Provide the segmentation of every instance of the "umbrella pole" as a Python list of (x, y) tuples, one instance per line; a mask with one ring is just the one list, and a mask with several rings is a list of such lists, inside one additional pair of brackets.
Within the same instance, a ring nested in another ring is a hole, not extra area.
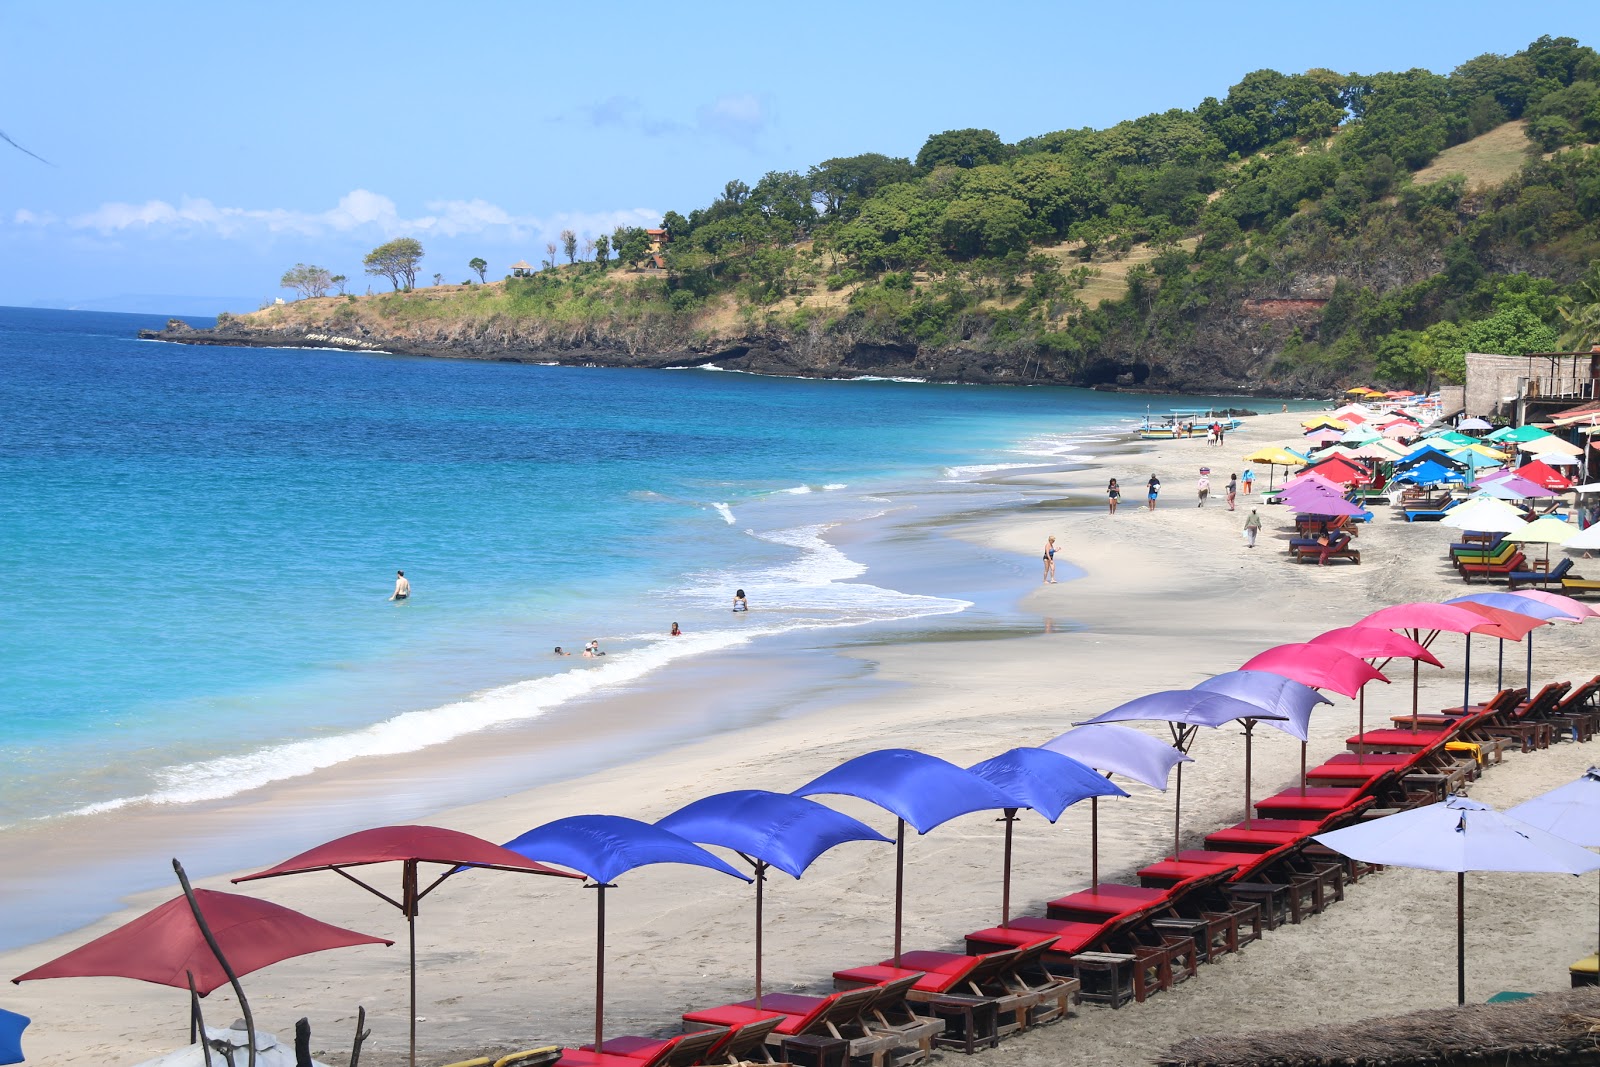
[(1503, 689), (1503, 676), (1505, 643), (1503, 638), (1499, 642), (1499, 646), (1497, 662), (1497, 678), (1496, 691)]
[(762, 1003), (763, 977), (762, 967), (763, 953), (763, 891), (767, 864), (763, 861), (757, 861), (755, 869), (756, 891), (755, 967), (755, 998), (757, 1010), (761, 1008)]
[(1181, 802), (1182, 776), (1183, 764), (1179, 763), (1176, 769), (1175, 792), (1174, 837), (1174, 848), (1173, 857), (1175, 861), (1179, 858), (1180, 844)]
[(1465, 650), (1463, 706), (1463, 715), (1468, 714), (1468, 710), (1471, 706), (1470, 693), (1471, 647), (1471, 634), (1469, 631), (1465, 636)]
[[(1364, 700), (1365, 686), (1359, 690), (1358, 703), (1358, 738), (1365, 734), (1364, 724)], [(1364, 743), (1358, 743), (1357, 747), (1358, 765), (1364, 763)]]
[(904, 862), (905, 820), (900, 817), (897, 821), (896, 856), (894, 938), (894, 966), (899, 968), (902, 952), (903, 885), (904, 879)]
[(1013, 834), (1013, 826), (1016, 819), (1017, 808), (1005, 808), (1002, 820), (1005, 824), (1004, 850), (1003, 859), (1002, 924), (1003, 928), (1009, 926)]
[(1464, 872), (1458, 872), (1457, 893), (1457, 925), (1458, 1005), (1465, 1005), (1464, 935), (1465, 931), (1464, 912)]
[(402, 901), (408, 929), (409, 975), (409, 1021), (410, 1067), (415, 1067), (416, 1056), (417, 983), (415, 919), (419, 900), (416, 860), (407, 860), (404, 865)]
[(234, 970), (224, 955), (200, 908), (184, 869), (175, 857), (172, 862), (181, 886), (199, 928), (208, 945), (228, 979), (239, 1003), (246, 1026), (247, 1038), (249, 1043), (248, 1067), (256, 1067), (257, 1058), (255, 1029), (251, 1010)]
[(1305, 798), (1307, 791), (1307, 756), (1308, 742), (1302, 740), (1301, 745), (1301, 796)]
[(1244, 724), (1244, 734), (1246, 742), (1244, 786), (1245, 790), (1245, 828), (1250, 830), (1252, 821), (1251, 793), (1252, 761), (1252, 739), (1254, 719), (1245, 719)]
[(594, 888), (598, 889), (597, 898), (597, 954), (595, 1008), (595, 1049), (597, 1054), (603, 1052), (604, 971), (605, 955), (605, 891), (608, 886), (604, 883), (597, 883)]
[(1418, 730), (1419, 684), (1420, 661), (1413, 659), (1413, 702), (1412, 731), (1415, 735)]
[(1532, 668), (1533, 644), (1533, 633), (1530, 631), (1527, 635), (1527, 645), (1526, 649), (1527, 657), (1527, 667), (1526, 684), (1528, 691), (1528, 697), (1531, 701), (1533, 695), (1531, 670)]
[(1091, 797), (1091, 821), (1092, 889), (1097, 889), (1098, 885), (1098, 796)]

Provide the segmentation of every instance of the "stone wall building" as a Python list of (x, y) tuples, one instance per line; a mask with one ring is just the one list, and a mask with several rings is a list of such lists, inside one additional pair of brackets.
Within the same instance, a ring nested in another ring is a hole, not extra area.
[(1580, 402), (1600, 398), (1600, 349), (1581, 353), (1542, 353), (1519, 356), (1473, 353), (1466, 354), (1465, 410), (1470, 415), (1482, 417), (1500, 415), (1511, 419), (1516, 426), (1533, 421)]

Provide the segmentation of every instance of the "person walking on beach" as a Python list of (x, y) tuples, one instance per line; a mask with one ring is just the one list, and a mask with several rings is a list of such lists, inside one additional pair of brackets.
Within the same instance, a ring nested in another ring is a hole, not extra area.
[(1238, 489), (1239, 480), (1238, 473), (1230, 474), (1230, 479), (1226, 489), (1227, 506), (1230, 512), (1235, 510), (1235, 506)]
[(1225, 440), (1226, 426), (1219, 421), (1217, 424), (1217, 443), (1219, 447), (1223, 447)]
[(1209, 493), (1210, 485), (1209, 476), (1207, 472), (1208, 468), (1203, 468), (1198, 478), (1197, 482), (1198, 500), (1197, 507), (1204, 507)]
[(1207, 427), (1207, 431), (1206, 442), (1208, 446), (1213, 446), (1217, 444), (1217, 428), (1215, 422)]
[(1151, 511), (1155, 510), (1156, 503), (1161, 484), (1159, 478), (1153, 473), (1147, 483), (1147, 509)]
[(1112, 515), (1116, 513), (1120, 499), (1120, 490), (1118, 482), (1116, 478), (1111, 478), (1109, 482), (1107, 490), (1108, 506), (1108, 513)]
[(1244, 534), (1247, 547), (1252, 548), (1256, 547), (1256, 541), (1261, 525), (1261, 518), (1253, 507), (1245, 520), (1244, 529)]
[(1242, 485), (1242, 490), (1245, 495), (1250, 495), (1253, 491), (1254, 474), (1252, 469), (1246, 468), (1241, 479)]
[(388, 599), (392, 601), (403, 601), (408, 599), (410, 595), (410, 584), (403, 571), (398, 570), (394, 591)]
[(1043, 583), (1051, 584), (1055, 583), (1055, 570), (1056, 538), (1052, 534), (1047, 540), (1043, 555)]

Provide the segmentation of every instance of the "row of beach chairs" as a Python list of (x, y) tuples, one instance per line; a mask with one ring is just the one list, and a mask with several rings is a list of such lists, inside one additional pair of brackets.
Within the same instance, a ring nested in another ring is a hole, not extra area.
[(1461, 542), (1452, 543), (1447, 550), (1447, 558), (1463, 579), (1470, 583), (1475, 578), (1508, 582), (1508, 588), (1528, 587), (1559, 590), (1566, 595), (1579, 595), (1600, 590), (1600, 582), (1590, 581), (1571, 573), (1574, 564), (1572, 558), (1563, 558), (1550, 570), (1537, 569), (1514, 542), (1506, 540), (1502, 534), (1475, 533), (1468, 531)]
[(683, 1033), (664, 1038), (622, 1037), (562, 1053), (558, 1067), (698, 1067), (702, 1065), (797, 1064), (806, 1067), (894, 1067), (918, 1063), (940, 1048), (969, 1053), (996, 1046), (1003, 1038), (1065, 1019), (1079, 1000), (1120, 1008), (1199, 976), (1201, 969), (1283, 925), (1299, 923), (1343, 898), (1345, 886), (1376, 869), (1331, 852), (1311, 840), (1314, 834), (1461, 792), (1508, 749), (1530, 753), (1561, 741), (1589, 741), (1600, 728), (1600, 674), (1581, 685), (1551, 683), (1535, 694), (1509, 687), (1483, 703), (1412, 716), (1395, 715), (1390, 726), (1347, 738), (1348, 750), (1307, 771), (1304, 783), (1255, 802), (1253, 818), (1206, 835), (1203, 848), (1182, 850), (1138, 870), (1138, 885), (1106, 882), (1048, 902), (1041, 913), (966, 934), (964, 951), (911, 951), (891, 960), (834, 971), (832, 992), (807, 995), (785, 993), (683, 1013)]

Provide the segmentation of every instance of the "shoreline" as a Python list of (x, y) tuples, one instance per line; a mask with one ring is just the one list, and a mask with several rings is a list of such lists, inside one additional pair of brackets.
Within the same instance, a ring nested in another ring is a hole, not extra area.
[[(1014, 507), (956, 518), (943, 530), (1015, 577), (1022, 611), (1056, 632), (979, 642), (933, 638), (901, 644), (837, 643), (835, 659), (857, 664), (799, 708), (564, 781), (442, 811), (428, 819), (501, 841), (547, 819), (594, 810), (654, 819), (702, 794), (740, 787), (792, 789), (829, 766), (874, 747), (911, 746), (966, 763), (1015, 744), (1036, 744), (1140, 692), (1191, 685), (1269, 646), (1347, 624), (1381, 604), (1450, 592), (1434, 561), (1440, 530), (1379, 521), (1362, 535), (1372, 560), (1355, 569), (1289, 566), (1271, 514), (1258, 550), (1246, 553), (1222, 502), (1197, 510), (1186, 472), (1207, 461), (1226, 475), (1225, 458), (1261, 445), (1294, 418), (1262, 415), (1240, 446), (1208, 451), (1201, 439), (1097, 457), (1075, 472), (1024, 471), (994, 481), (1019, 493)], [(485, 874), (440, 895), (423, 918), (420, 1042), (427, 1058), (582, 1039), (589, 1024), (593, 897)], [(608, 1033), (666, 1033), (679, 1010), (748, 995), (748, 895), (742, 885), (706, 872), (660, 868), (625, 877), (616, 910), (608, 985)], [(824, 855), (799, 887), (781, 878), (768, 899), (771, 988), (817, 989), (834, 969), (887, 955), (889, 862), (863, 845)], [(263, 1028), (285, 1034), (298, 1014), (311, 1014), (314, 1050), (346, 1047), (357, 1001), (367, 1006), (375, 1038), (364, 1063), (404, 1060), (404, 965), (397, 952), (355, 950), (283, 963), (246, 979)], [(1236, 972), (1274, 991), (1308, 975), (1284, 970), (1280, 941), (1323, 952), (1322, 918), (1263, 942), (1126, 1017), (1098, 1009), (990, 1053), (1008, 1064), (1057, 1062), (1066, 1041), (1090, 1064), (1127, 1063), (1164, 1026), (1184, 1026), (1184, 1007), (1203, 994), (1219, 1027), (1240, 994)], [(36, 1017), (33, 1059), (44, 1064), (95, 1051), (130, 1061), (181, 1043), (182, 996), (110, 979), (22, 986), (7, 1003)], [(915, 840), (908, 849), (907, 946), (938, 949), (995, 920), (999, 842), (990, 814), (975, 813)], [(1087, 881), (1086, 813), (1069, 810), (1056, 829), (1024, 817), (1014, 894), (1020, 911)], [(1185, 838), (1239, 817), (1243, 745), (1233, 731), (1207, 731), (1185, 776)], [(1171, 798), (1137, 787), (1102, 818), (1102, 873), (1122, 876), (1170, 846)], [(404, 927), (334, 879), (311, 876), (244, 888), (342, 925), (390, 937)], [(1149, 466), (1167, 485), (1154, 514), (1128, 501), (1112, 519), (1099, 493), (1108, 465), (1135, 488)], [(1257, 797), (1291, 783), (1300, 746), (1271, 735), (1255, 745)], [(1573, 760), (1594, 758), (1579, 745), (1555, 753), (1516, 758), (1485, 780), (1512, 789)], [(73, 933), (3, 954), (14, 974), (130, 917), (128, 910)], [(1052, 531), (1085, 576), (1053, 586), (1037, 586), (1037, 546)], [(1313, 716), (1312, 759), (1338, 749), (1354, 724), (1352, 701)], [(1574, 626), (1539, 635), (1538, 673), (1552, 670), (1593, 644)], [(1424, 700), (1459, 698), (1459, 644), (1440, 643), (1449, 671), (1424, 676)], [(1368, 723), (1397, 711), (1410, 686), (1393, 685), (1368, 698)], [(1380, 1003), (1342, 1006), (1371, 1015), (1427, 1003), (1415, 985)], [(1292, 1026), (1291, 1007), (1270, 996), (1237, 1012)], [(832, 797), (840, 808), (883, 830), (884, 811)], [(1569, 906), (1592, 920), (1592, 887), (1576, 886)], [(1493, 685), (1493, 656), (1474, 657), (1476, 685)], [(173, 894), (167, 888), (132, 895), (129, 908), (145, 908)], [(1365, 916), (1381, 937), (1395, 933), (1382, 914)], [(417, 761), (420, 775), (443, 764), (437, 751)], [(1509, 950), (1486, 975), (1529, 957)], [(283, 858), (284, 851), (254, 856), (251, 870)], [(704, 682), (684, 676), (684, 692), (703, 691)], [(653, 683), (635, 696), (661, 702)], [(83, 1003), (102, 1009), (87, 1019), (75, 1010)], [(222, 878), (198, 883), (232, 890)]]

